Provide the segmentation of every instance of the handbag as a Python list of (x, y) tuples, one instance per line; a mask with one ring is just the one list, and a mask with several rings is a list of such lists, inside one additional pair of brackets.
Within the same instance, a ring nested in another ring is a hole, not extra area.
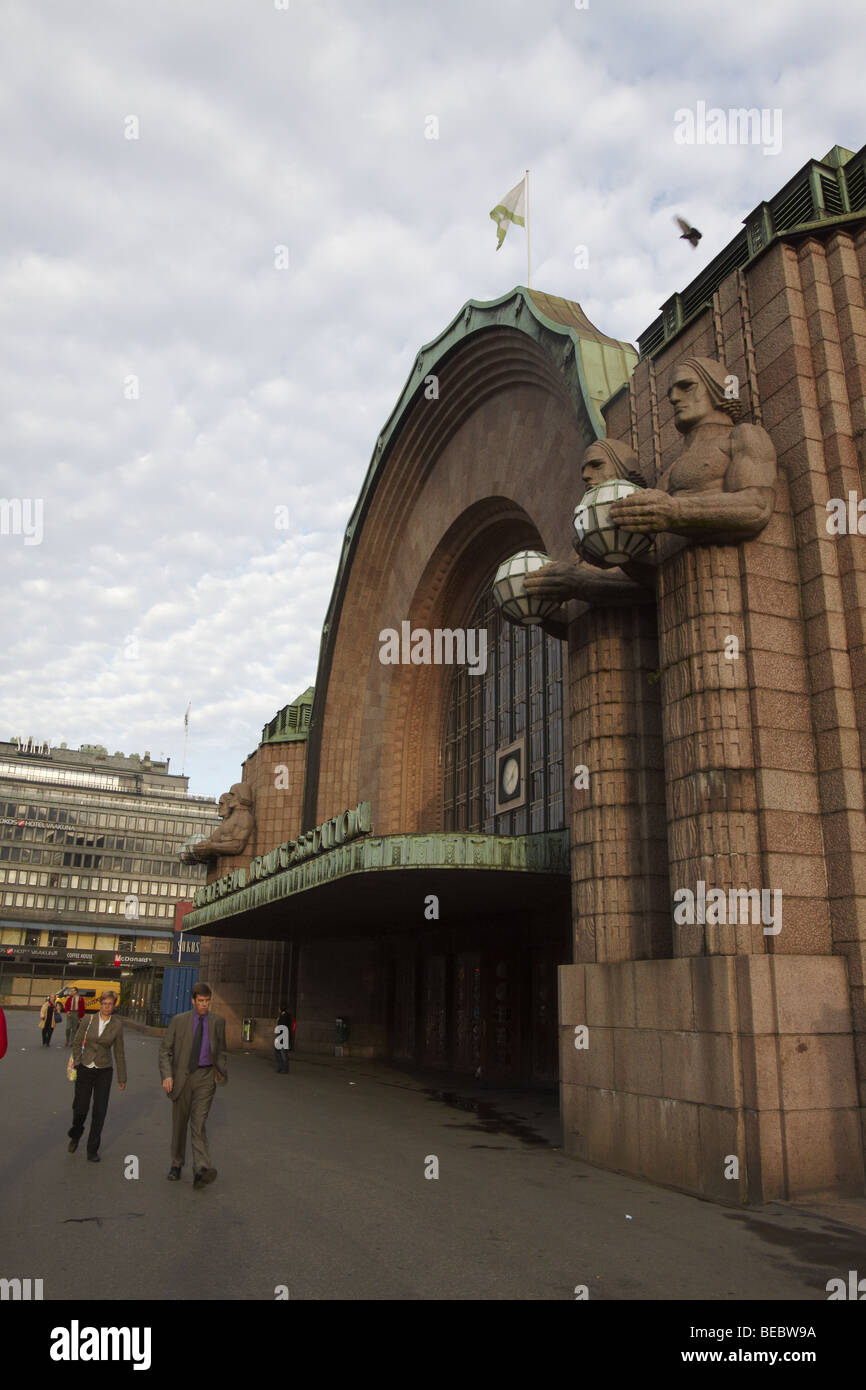
[[(77, 1074), (78, 1068), (73, 1063), (73, 1058), (71, 1052), (66, 1064), (66, 1073), (67, 1079), (71, 1082), (75, 1082), (77, 1078)], [(84, 1048), (86, 1044), (88, 1033), (93, 1020), (91, 1019), (88, 1025), (82, 1045), (82, 1057)]]

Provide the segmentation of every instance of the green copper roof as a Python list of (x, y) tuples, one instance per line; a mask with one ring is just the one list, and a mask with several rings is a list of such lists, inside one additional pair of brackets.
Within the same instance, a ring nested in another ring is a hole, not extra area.
[(840, 226), (855, 225), (866, 219), (866, 145), (857, 154), (837, 145), (821, 160), (811, 160), (767, 202), (762, 202), (744, 221), (744, 228), (685, 289), (672, 295), (662, 307), (661, 314), (638, 338), (642, 358), (655, 354), (690, 320), (712, 302), (713, 295), (727, 275), (746, 265), (775, 242), (804, 234), (813, 236)]
[(279, 743), (306, 739), (309, 727), (314, 698), (314, 687), (311, 686), (294, 700), (280, 710), (269, 723), (263, 727), (261, 743)]
[(493, 327), (517, 328), (550, 352), (575, 394), (583, 397), (598, 437), (604, 437), (605, 427), (599, 408), (627, 382), (639, 357), (633, 346), (603, 334), (591, 324), (578, 303), (519, 286), (492, 302), (469, 300), (442, 333), (421, 348), (413, 368), (393, 411), (378, 438), (371, 468), (398, 430), (403, 419), (422, 390), (425, 378), (436, 370), (447, 354), (476, 332)]

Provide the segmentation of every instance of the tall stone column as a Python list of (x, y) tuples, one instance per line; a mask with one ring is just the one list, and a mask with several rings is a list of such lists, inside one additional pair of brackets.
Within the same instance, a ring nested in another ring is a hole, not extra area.
[(665, 833), (664, 782), (658, 684), (654, 679), (657, 657), (654, 608), (651, 604), (631, 608), (593, 607), (570, 624), (569, 645), (573, 786), (572, 799), (572, 869), (576, 962), (603, 962), (642, 959), (671, 954)]
[(703, 916), (700, 890), (720, 889), (727, 895), (724, 909), (708, 913), (725, 921), (673, 923), (674, 956), (764, 953), (762, 922), (730, 923), (728, 890), (772, 888), (763, 882), (744, 610), (740, 571), (740, 546), (690, 545), (661, 562), (658, 580), (659, 650), (661, 666), (661, 704), (665, 751), (669, 857), (671, 890), (687, 889), (696, 895), (695, 915)]

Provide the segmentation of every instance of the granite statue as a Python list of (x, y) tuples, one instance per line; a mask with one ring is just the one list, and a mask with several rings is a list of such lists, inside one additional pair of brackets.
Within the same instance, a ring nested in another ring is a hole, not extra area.
[[(674, 536), (706, 544), (731, 544), (756, 537), (769, 522), (775, 503), (776, 453), (770, 437), (762, 427), (738, 422), (742, 405), (729, 388), (734, 381), (723, 363), (695, 355), (683, 360), (672, 372), (668, 392), (677, 431), (683, 436), (683, 449), (677, 458), (660, 474), (656, 488), (645, 487), (610, 506), (610, 518), (620, 526), (637, 533)], [(525, 577), (525, 589), (540, 596), (580, 599), (590, 603), (621, 603), (638, 601), (654, 588), (654, 565), (642, 561), (606, 571), (584, 561), (555, 562)], [(635, 454), (623, 443), (599, 439), (586, 449), (581, 472), (586, 488), (612, 477), (627, 477), (642, 483)]]
[(236, 856), (242, 854), (251, 840), (254, 828), (253, 805), (253, 796), (249, 787), (242, 783), (237, 783), (219, 798), (218, 807), (222, 821), (209, 838), (190, 845), (185, 854), (193, 861), (203, 862), (225, 856)]

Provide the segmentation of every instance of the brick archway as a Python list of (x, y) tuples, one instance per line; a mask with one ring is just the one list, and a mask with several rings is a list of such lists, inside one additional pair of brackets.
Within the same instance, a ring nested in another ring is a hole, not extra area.
[(313, 825), (363, 798), (372, 801), (374, 830), (385, 835), (440, 826), (438, 777), (439, 726), (449, 668), (381, 665), (379, 633), (408, 621), (427, 628), (465, 626), (497, 562), (527, 544), (561, 559), (571, 556), (572, 508), (582, 490), (578, 460), (594, 435), (588, 413), (577, 411), (560, 363), (538, 343), (514, 328), (494, 327), (465, 339), (438, 368), (438, 399), (419, 398), (405, 416), (352, 537), (352, 557), (333, 605), (334, 630), (325, 633), (307, 773), (307, 817)]
[[(453, 666), (398, 667), (387, 714), (388, 740), (383, 749), (382, 812), (389, 822), (395, 820), (407, 830), (443, 830), (440, 757), (443, 725), (453, 672)], [(473, 507), (456, 521), (435, 551), (418, 586), (410, 614), (413, 625), (426, 628), (466, 628), (493, 570), (502, 559), (524, 547), (538, 548), (540, 539), (529, 518), (505, 498), (492, 498)]]

